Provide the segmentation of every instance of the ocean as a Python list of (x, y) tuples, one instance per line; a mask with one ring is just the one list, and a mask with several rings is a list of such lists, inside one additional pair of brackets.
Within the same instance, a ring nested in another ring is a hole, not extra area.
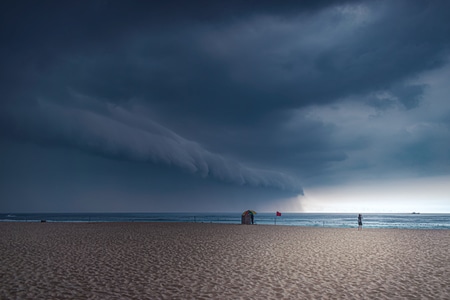
[[(0, 222), (39, 222), (43, 221), (48, 222), (186, 222), (240, 224), (241, 220), (241, 213), (237, 212), (235, 213), (18, 213), (0, 214)], [(329, 213), (284, 213), (280, 216), (276, 218), (275, 213), (257, 213), (255, 216), (255, 224), (268, 225), (302, 226), (315, 227), (357, 228), (357, 214)], [(450, 229), (450, 214), (363, 214), (363, 228), (391, 228), (414, 229)]]

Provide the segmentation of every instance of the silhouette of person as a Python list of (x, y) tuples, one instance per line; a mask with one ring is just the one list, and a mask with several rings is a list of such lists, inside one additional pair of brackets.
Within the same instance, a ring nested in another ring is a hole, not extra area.
[(358, 231), (362, 230), (362, 215), (360, 214), (358, 214)]

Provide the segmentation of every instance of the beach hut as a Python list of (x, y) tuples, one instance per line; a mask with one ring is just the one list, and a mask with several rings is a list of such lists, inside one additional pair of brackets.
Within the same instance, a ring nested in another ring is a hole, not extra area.
[(256, 215), (256, 212), (252, 210), (247, 210), (243, 212), (241, 218), (241, 224), (248, 224), (246, 225), (254, 224), (254, 215)]

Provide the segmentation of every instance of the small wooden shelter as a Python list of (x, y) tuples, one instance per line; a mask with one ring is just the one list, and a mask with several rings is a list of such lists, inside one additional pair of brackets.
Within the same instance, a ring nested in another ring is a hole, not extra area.
[(247, 210), (243, 212), (241, 218), (241, 224), (245, 224), (247, 225), (254, 224), (254, 216), (256, 213), (255, 211), (251, 210)]

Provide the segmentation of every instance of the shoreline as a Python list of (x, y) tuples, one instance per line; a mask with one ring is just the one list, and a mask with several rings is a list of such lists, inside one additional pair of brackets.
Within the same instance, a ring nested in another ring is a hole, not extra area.
[[(24, 214), (10, 215), (0, 214), (0, 222), (70, 222), (78, 223), (85, 222), (172, 222), (195, 223), (241, 224), (241, 214), (233, 213), (207, 213), (203, 214), (189, 213), (168, 213), (164, 214), (156, 213), (138, 213), (134, 214), (130, 213), (99, 214), (91, 213), (82, 214), (76, 213), (66, 214), (62, 213), (52, 214), (38, 213), (40, 214)], [(307, 214), (287, 213), (280, 217), (266, 213), (258, 213), (255, 219), (255, 223), (259, 225), (276, 225), (318, 227), (347, 228), (355, 228), (357, 225), (357, 216), (350, 214)], [(400, 228), (423, 229), (450, 229), (450, 219), (448, 215), (444, 214), (418, 215), (392, 214), (371, 214), (363, 216), (363, 228)]]
[(448, 299), (450, 295), (450, 266), (448, 256), (450, 236), (445, 229), (390, 229), (372, 228), (359, 231), (355, 228), (309, 227), (261, 224), (257, 226), (234, 224), (168, 222), (110, 222), (68, 223), (64, 222), (28, 223), (0, 222), (0, 250), (2, 254), (0, 298), (94, 298), (223, 299), (281, 299), (326, 298), (370, 299), (417, 298)]

